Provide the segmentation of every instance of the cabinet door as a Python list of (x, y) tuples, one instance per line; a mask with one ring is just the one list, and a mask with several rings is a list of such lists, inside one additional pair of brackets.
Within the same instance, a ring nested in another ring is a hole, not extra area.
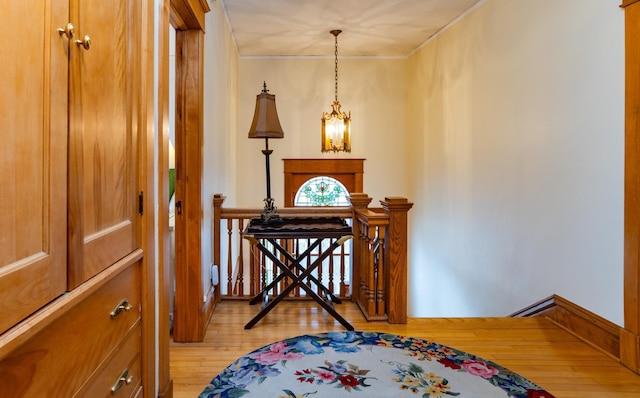
[(67, 37), (58, 34), (57, 29), (68, 24), (68, 2), (53, 0), (23, 0), (4, 2), (2, 6), (3, 22), (0, 26), (0, 58), (4, 60), (0, 77), (0, 174), (1, 178), (0, 191), (0, 334), (65, 291), (66, 281), (67, 97)]
[(69, 275), (69, 288), (74, 288), (138, 247), (135, 230), (138, 226), (138, 195), (136, 187), (138, 171), (137, 153), (137, 125), (139, 117), (140, 79), (136, 77), (140, 68), (140, 24), (135, 23), (140, 17), (140, 0), (70, 0), (70, 18), (77, 22), (77, 39), (87, 43), (70, 46), (69, 100)]

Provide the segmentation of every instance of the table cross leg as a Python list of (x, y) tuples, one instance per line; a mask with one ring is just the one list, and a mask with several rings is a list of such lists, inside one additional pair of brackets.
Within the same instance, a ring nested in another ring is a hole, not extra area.
[[(346, 328), (351, 331), (355, 329), (339, 314), (338, 314), (334, 307), (315, 293), (310, 287), (303, 283), (306, 278), (313, 277), (311, 274), (322, 262), (327, 257), (339, 246), (353, 236), (349, 235), (341, 238), (332, 243), (329, 248), (322, 253), (306, 270), (300, 263), (306, 256), (301, 256), (293, 261), (291, 265), (295, 269), (305, 270), (298, 276), (276, 256), (265, 248), (261, 242), (252, 242), (268, 257), (280, 268), (284, 274), (292, 279), (292, 283), (286, 287), (275, 299), (269, 302), (250, 322), (245, 325), (245, 329), (249, 329), (257, 323), (293, 290), (297, 285), (303, 289), (328, 312)], [(281, 252), (285, 250), (276, 242), (272, 242), (277, 249)], [(308, 256), (309, 251), (305, 251)]]
[[(278, 283), (284, 279), (287, 275), (286, 273), (282, 272), (259, 293), (250, 300), (250, 305), (254, 305), (260, 302), (264, 303), (269, 291), (275, 287)], [(286, 255), (288, 260), (294, 263), (298, 262), (283, 248), (274, 240), (268, 239), (278, 251)], [(318, 239), (298, 257), (303, 258), (307, 256), (321, 243)], [(260, 243), (260, 247), (257, 248), (264, 253), (266, 252), (270, 253), (262, 243)], [(270, 258), (277, 265), (282, 262), (278, 259), (275, 260), (270, 257)], [(251, 242), (256, 246), (260, 241)]]
[[(313, 275), (309, 275), (307, 278), (316, 285), (329, 300), (339, 304), (343, 302), (336, 296), (326, 287)], [(291, 265), (299, 269), (299, 271), (304, 271), (304, 267), (301, 266), (299, 261), (296, 260), (290, 253), (285, 250), (280, 250), (280, 248), (276, 247), (285, 258), (290, 261)], [(345, 242), (339, 243), (338, 244), (338, 240), (332, 243), (337, 245), (326, 250), (327, 256), (323, 257), (323, 259), (332, 254), (334, 250)], [(322, 239), (318, 238), (314, 243), (313, 247), (315, 248)], [(305, 254), (298, 257), (301, 258), (305, 257)], [(273, 242), (274, 246), (275, 248), (275, 243)]]

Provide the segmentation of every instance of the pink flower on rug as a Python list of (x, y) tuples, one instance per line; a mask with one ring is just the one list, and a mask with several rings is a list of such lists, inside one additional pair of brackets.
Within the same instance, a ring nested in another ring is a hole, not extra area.
[(482, 361), (468, 359), (463, 362), (461, 366), (469, 373), (473, 375), (488, 379), (498, 374), (499, 372), (498, 370)]
[(259, 352), (251, 355), (252, 358), (256, 359), (256, 363), (257, 362), (264, 365), (268, 365), (275, 364), (281, 361), (286, 360), (295, 360), (303, 357), (304, 355), (301, 353), (291, 352), (287, 352), (287, 347), (286, 343), (282, 342), (275, 343), (270, 346), (268, 351)]
[(326, 371), (318, 371), (317, 373), (319, 378), (324, 381), (327, 382), (333, 381), (336, 377), (336, 374), (332, 372)]

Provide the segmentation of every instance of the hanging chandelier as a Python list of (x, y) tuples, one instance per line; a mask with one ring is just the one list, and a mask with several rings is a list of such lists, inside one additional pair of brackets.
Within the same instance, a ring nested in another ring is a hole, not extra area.
[(335, 98), (332, 104), (332, 108), (331, 112), (323, 112), (322, 119), (322, 152), (337, 152), (342, 151), (347, 152), (351, 151), (350, 133), (351, 121), (351, 115), (341, 111), (341, 106), (338, 100), (338, 44), (337, 37), (343, 31), (339, 30), (331, 30), (330, 32), (335, 38)]

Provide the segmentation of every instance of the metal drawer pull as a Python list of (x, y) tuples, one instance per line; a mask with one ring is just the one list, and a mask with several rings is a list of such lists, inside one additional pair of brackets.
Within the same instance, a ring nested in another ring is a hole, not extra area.
[(128, 299), (122, 299), (111, 312), (111, 318), (113, 319), (120, 315), (123, 311), (128, 312), (134, 307), (129, 303)]
[(124, 384), (128, 385), (133, 381), (133, 377), (129, 372), (128, 367), (127, 369), (126, 367), (117, 380), (114, 384), (111, 389), (111, 394), (115, 394)]

